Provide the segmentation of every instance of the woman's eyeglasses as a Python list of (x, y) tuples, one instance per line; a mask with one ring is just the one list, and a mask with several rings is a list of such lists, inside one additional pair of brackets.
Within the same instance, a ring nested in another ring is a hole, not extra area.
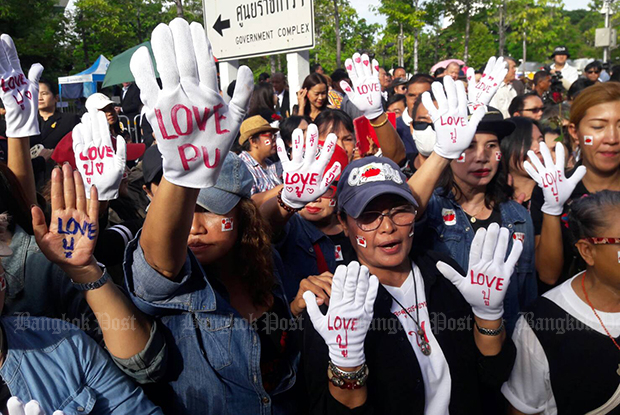
[(584, 238), (581, 238), (595, 245), (616, 244), (620, 244), (620, 238), (600, 237), (588, 237)]
[(336, 193), (336, 186), (330, 186), (326, 192), (321, 196), (321, 198), (326, 199), (333, 199)]
[(357, 226), (363, 231), (372, 231), (378, 229), (382, 224), (384, 217), (389, 217), (394, 224), (398, 226), (408, 226), (414, 223), (417, 211), (413, 205), (406, 205), (393, 208), (387, 212), (371, 211), (363, 212), (356, 220)]
[(535, 108), (525, 109), (522, 111), (529, 111), (533, 113), (533, 114), (537, 114), (543, 111), (545, 109), (542, 107), (539, 107)]

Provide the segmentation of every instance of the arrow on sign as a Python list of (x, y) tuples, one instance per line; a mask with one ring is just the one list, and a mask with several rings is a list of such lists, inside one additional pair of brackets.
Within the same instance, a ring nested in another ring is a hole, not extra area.
[(223, 30), (230, 28), (230, 21), (229, 19), (225, 20), (221, 20), (221, 14), (216, 21), (213, 27), (214, 30), (217, 31), (223, 38)]

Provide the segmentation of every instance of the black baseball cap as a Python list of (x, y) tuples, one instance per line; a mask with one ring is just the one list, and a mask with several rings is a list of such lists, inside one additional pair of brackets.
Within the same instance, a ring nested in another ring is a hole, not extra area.
[(163, 172), (162, 160), (162, 156), (158, 149), (157, 145), (153, 145), (146, 150), (143, 157), (142, 163), (143, 175), (145, 183), (148, 184), (152, 183), (155, 178), (161, 173)]
[(488, 107), (488, 111), (477, 126), (476, 133), (490, 133), (496, 135), (499, 140), (511, 134), (515, 130), (516, 126), (511, 120), (505, 120), (501, 112), (493, 107)]
[(567, 48), (564, 46), (557, 46), (554, 50), (550, 57), (551, 58), (552, 58), (556, 55), (565, 55), (568, 57), (570, 57), (570, 55)]

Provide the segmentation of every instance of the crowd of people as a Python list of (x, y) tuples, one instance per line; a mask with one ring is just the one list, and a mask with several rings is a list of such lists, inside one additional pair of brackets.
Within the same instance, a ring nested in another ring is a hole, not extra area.
[[(568, 50), (560, 45), (552, 53), (553, 64), (529, 78), (516, 79), (517, 62), (511, 57), (491, 57), (480, 71), (453, 62), (433, 73), (410, 74), (405, 67), (384, 68), (366, 54), (356, 53), (329, 77), (317, 63), (298, 91), (289, 90), (283, 73), (255, 75), (244, 65), (231, 85), (220, 85), (215, 61), (203, 27), (178, 18), (153, 30), (151, 41), (158, 79), (147, 47), (138, 48), (129, 65), (136, 82), (123, 84), (120, 107), (102, 92), (89, 96), (82, 115), (59, 112), (55, 84), (42, 78), (44, 68), (36, 63), (25, 76), (12, 38), (4, 33), (0, 39), (0, 96), (4, 109), (0, 140), (0, 412), (6, 414), (272, 414), (611, 414), (620, 412), (620, 224), (614, 217), (620, 210), (620, 83), (595, 60), (581, 73), (567, 64)], [(140, 114), (140, 142), (133, 142), (118, 116)]]

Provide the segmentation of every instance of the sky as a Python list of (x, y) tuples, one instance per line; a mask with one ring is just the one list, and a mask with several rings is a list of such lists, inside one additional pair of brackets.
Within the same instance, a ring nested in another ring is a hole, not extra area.
[[(355, 8), (359, 16), (364, 18), (370, 23), (376, 23), (385, 24), (385, 17), (376, 15), (374, 12), (369, 11), (369, 5), (377, 5), (378, 2), (375, 0), (350, 0), (350, 4)], [(587, 8), (587, 3), (582, 0), (564, 0), (565, 9), (572, 10), (582, 8)]]

